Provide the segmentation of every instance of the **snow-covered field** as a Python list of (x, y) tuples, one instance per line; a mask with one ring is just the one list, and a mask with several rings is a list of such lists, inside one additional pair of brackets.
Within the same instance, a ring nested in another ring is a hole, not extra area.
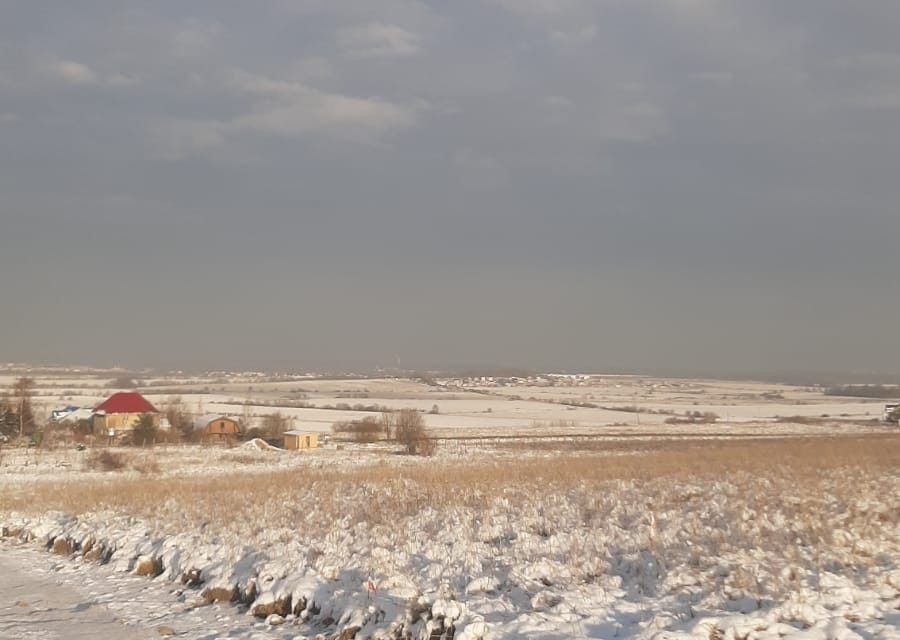
[[(454, 386), (450, 380), (429, 384), (415, 380), (399, 378), (333, 379), (297, 378), (288, 380), (247, 375), (226, 377), (206, 376), (175, 376), (141, 379), (138, 390), (162, 410), (176, 396), (188, 411), (198, 415), (214, 411), (257, 420), (277, 410), (292, 419), (296, 428), (327, 434), (333, 423), (376, 415), (359, 407), (415, 408), (427, 413), (428, 426), (442, 436), (529, 433), (563, 424), (586, 433), (615, 428), (667, 427), (666, 420), (692, 412), (712, 412), (719, 417), (718, 424), (751, 432), (764, 427), (801, 434), (806, 428), (796, 429), (797, 423), (814, 421), (822, 429), (843, 430), (849, 425), (876, 425), (886, 400), (827, 396), (822, 388), (746, 381), (690, 380), (611, 375), (576, 381), (562, 380), (550, 387), (525, 382), (506, 386)], [(36, 372), (36, 405), (39, 415), (48, 416), (51, 410), (71, 404), (92, 408), (114, 391), (116, 372)], [(0, 388), (12, 385), (16, 375), (0, 375)]]
[[(290, 452), (248, 445), (226, 448), (177, 445), (109, 450), (123, 466), (106, 472), (94, 460), (101, 450), (4, 447), (0, 452), (0, 555), (12, 572), (33, 562), (35, 549), (47, 549), (33, 576), (20, 576), (22, 589), (36, 593), (51, 580), (89, 626), (126, 623), (134, 637), (154, 637), (160, 626), (188, 638), (388, 637), (393, 638), (695, 638), (707, 640), (898, 638), (900, 622), (900, 442), (897, 430), (877, 423), (884, 401), (824, 395), (824, 389), (764, 383), (612, 376), (528, 381), (277, 378), (250, 375), (144, 377), (138, 389), (161, 409), (177, 398), (190, 413), (222, 412), (253, 422), (276, 410), (290, 418), (293, 427), (328, 434), (334, 422), (378, 416), (377, 408), (417, 408), (440, 445), (433, 459), (399, 455), (391, 442), (360, 445), (332, 440), (316, 451)], [(114, 391), (121, 371), (46, 371), (37, 372), (35, 404), (39, 417), (63, 405), (94, 406)], [(1, 637), (38, 637), (4, 621), (50, 614), (33, 604), (0, 611)], [(708, 424), (669, 424), (695, 411), (719, 416)]]
[[(24, 553), (16, 544), (59, 553), (58, 580), (90, 584), (95, 596), (136, 630), (145, 629), (149, 609), (173, 631), (192, 638), (234, 637), (549, 638), (847, 639), (900, 638), (900, 439), (890, 435), (835, 437), (813, 431), (818, 437), (731, 441), (671, 441), (657, 447), (575, 451), (537, 448), (444, 452), (432, 459), (400, 456), (380, 446), (298, 453), (250, 449), (175, 448), (133, 453), (123, 472), (89, 471), (72, 452), (5, 453), (0, 470), (0, 521), (5, 538), (0, 553)], [(141, 583), (150, 587), (137, 603), (128, 602), (139, 589)]]

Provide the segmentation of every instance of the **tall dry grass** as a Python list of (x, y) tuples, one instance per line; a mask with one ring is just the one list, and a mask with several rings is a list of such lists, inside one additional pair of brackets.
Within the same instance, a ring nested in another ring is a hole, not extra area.
[(714, 442), (669, 442), (655, 450), (547, 455), (518, 460), (484, 458), (469, 462), (429, 461), (416, 464), (382, 464), (353, 468), (306, 468), (268, 473), (231, 473), (217, 477), (114, 476), (12, 488), (0, 494), (0, 512), (15, 511), (37, 515), (51, 509), (82, 515), (87, 527), (108, 525), (110, 511), (154, 538), (178, 534), (178, 544), (190, 548), (220, 541), (263, 548), (273, 557), (308, 563), (325, 576), (350, 568), (371, 574), (394, 575), (419, 557), (442, 566), (440, 573), (462, 589), (471, 577), (492, 572), (493, 562), (518, 570), (549, 559), (557, 569), (553, 579), (589, 582), (619, 575), (648, 595), (662, 588), (677, 591), (687, 574), (690, 584), (705, 584), (711, 593), (726, 589), (760, 598), (782, 597), (796, 588), (795, 580), (816, 580), (825, 566), (866, 580), (873, 567), (885, 567), (900, 554), (900, 512), (895, 505), (900, 486), (900, 438), (887, 436)]
[(418, 465), (395, 465), (388, 462), (356, 468), (304, 468), (268, 473), (234, 474), (218, 476), (87, 479), (43, 484), (37, 492), (34, 487), (9, 487), (0, 494), (0, 511), (39, 512), (49, 510), (62, 510), (76, 515), (101, 509), (134, 515), (152, 515), (160, 504), (176, 502), (212, 516), (219, 511), (229, 513), (228, 520), (241, 513), (245, 506), (269, 500), (281, 501), (303, 487), (306, 497), (319, 499), (340, 493), (345, 487), (370, 487), (374, 490), (401, 484), (405, 494), (415, 495), (418, 502), (433, 501), (435, 505), (476, 504), (480, 500), (501, 495), (510, 490), (537, 489), (533, 497), (616, 481), (648, 481), (669, 478), (674, 481), (728, 481), (779, 480), (797, 488), (810, 487), (831, 476), (835, 469), (844, 469), (851, 475), (871, 476), (900, 469), (900, 438), (891, 436), (871, 437), (824, 438), (705, 442), (625, 443), (603, 445), (603, 452), (618, 451), (619, 455), (559, 454), (545, 458), (467, 462), (444, 461)]

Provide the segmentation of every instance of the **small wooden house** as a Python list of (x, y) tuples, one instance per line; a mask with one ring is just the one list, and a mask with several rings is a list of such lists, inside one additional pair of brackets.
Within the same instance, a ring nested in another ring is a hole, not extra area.
[(240, 433), (240, 427), (237, 421), (230, 417), (219, 414), (205, 414), (196, 418), (194, 422), (194, 431), (201, 440), (208, 441), (217, 441), (236, 440)]
[(313, 449), (318, 447), (318, 434), (292, 430), (284, 432), (283, 448), (292, 450), (307, 449)]

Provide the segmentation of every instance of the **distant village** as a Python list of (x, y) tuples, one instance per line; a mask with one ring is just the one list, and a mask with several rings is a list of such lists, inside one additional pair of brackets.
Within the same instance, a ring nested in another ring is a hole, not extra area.
[(53, 409), (46, 424), (40, 424), (35, 415), (30, 396), (33, 381), (29, 378), (20, 378), (16, 382), (11, 393), (0, 399), (0, 442), (23, 441), (31, 445), (55, 444), (59, 443), (125, 445), (143, 446), (158, 443), (191, 442), (195, 443), (231, 445), (240, 440), (261, 439), (272, 445), (288, 449), (313, 449), (319, 446), (318, 434), (289, 429), (290, 421), (279, 414), (265, 417), (261, 426), (251, 426), (247, 419), (219, 413), (208, 413), (192, 416), (180, 406), (168, 407), (164, 413), (137, 391), (120, 391), (113, 393), (98, 405), (91, 407), (68, 405)]

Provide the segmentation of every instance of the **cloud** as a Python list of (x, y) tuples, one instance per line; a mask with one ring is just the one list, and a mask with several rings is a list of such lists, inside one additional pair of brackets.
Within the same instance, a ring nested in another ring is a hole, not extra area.
[(235, 130), (251, 130), (288, 135), (299, 135), (314, 132), (348, 133), (352, 130), (378, 132), (411, 126), (416, 121), (416, 109), (375, 97), (361, 98), (338, 93), (319, 90), (301, 82), (277, 80), (235, 69), (231, 74), (231, 87), (239, 91), (258, 96), (267, 96), (273, 99), (257, 107), (254, 112), (235, 118), (228, 127)]
[(164, 160), (179, 160), (203, 154), (223, 144), (226, 139), (226, 126), (222, 122), (197, 120), (195, 121), (172, 119), (153, 123), (149, 126), (148, 137), (148, 143), (155, 157)]
[(210, 53), (222, 32), (222, 27), (216, 23), (205, 23), (186, 26), (179, 29), (171, 36), (171, 44), (176, 55), (186, 58), (195, 58), (204, 56)]
[(462, 184), (470, 188), (483, 189), (495, 187), (505, 183), (509, 180), (509, 175), (507, 170), (497, 158), (468, 147), (464, 147), (455, 150), (450, 159), (452, 164), (456, 169)]
[(551, 32), (551, 39), (561, 42), (576, 44), (590, 42), (596, 38), (598, 31), (596, 26), (592, 24), (568, 29), (558, 29)]
[(497, 5), (514, 14), (530, 18), (534, 18), (564, 14), (582, 8), (585, 4), (580, 0), (491, 0), (492, 3)]
[(45, 79), (49, 79), (54, 83), (61, 83), (68, 86), (92, 87), (109, 87), (114, 88), (131, 87), (140, 84), (139, 78), (133, 75), (121, 73), (113, 73), (105, 75), (85, 64), (74, 60), (52, 57), (38, 60), (32, 63), (41, 70)]
[(696, 81), (717, 85), (724, 85), (731, 84), (734, 80), (734, 73), (727, 71), (701, 71), (689, 74), (689, 78)]
[(366, 25), (343, 28), (337, 31), (337, 42), (345, 54), (351, 57), (362, 58), (397, 57), (414, 55), (420, 51), (420, 40), (417, 35), (395, 25), (374, 22)]
[(846, 100), (845, 103), (850, 106), (875, 111), (891, 111), (900, 110), (900, 91), (883, 90), (885, 91), (872, 91), (855, 95)]
[(358, 98), (304, 87), (296, 92), (290, 101), (271, 108), (264, 108), (254, 113), (237, 118), (230, 123), (229, 130), (246, 130), (294, 136), (317, 132), (353, 137), (366, 133), (381, 133), (389, 130), (408, 127), (415, 123), (416, 117), (414, 111), (406, 107), (376, 98)]
[(320, 90), (298, 81), (276, 79), (234, 68), (226, 74), (225, 87), (234, 93), (251, 97), (252, 103), (245, 112), (229, 119), (207, 119), (203, 120), (173, 119), (154, 124), (150, 129), (149, 142), (159, 158), (175, 160), (205, 153), (223, 144), (234, 135), (247, 132), (280, 136), (295, 137), (318, 134), (359, 141), (365, 141), (392, 130), (410, 127), (416, 123), (420, 107), (403, 105), (375, 97), (355, 97), (339, 93)]
[(76, 85), (88, 85), (97, 84), (99, 80), (98, 76), (91, 68), (84, 64), (71, 60), (53, 59), (45, 63), (45, 68), (49, 74), (69, 84)]

